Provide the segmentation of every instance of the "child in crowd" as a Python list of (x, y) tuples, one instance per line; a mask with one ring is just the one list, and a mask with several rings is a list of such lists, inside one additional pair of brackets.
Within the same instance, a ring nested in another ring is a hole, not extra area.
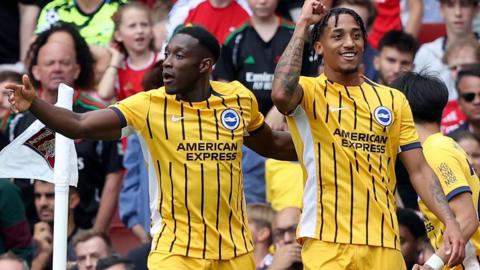
[(145, 5), (137, 2), (131, 2), (119, 8), (114, 17), (115, 27), (113, 46), (109, 47), (112, 54), (110, 63), (98, 87), (98, 94), (105, 99), (111, 99), (115, 97), (117, 101), (124, 99), (136, 93), (143, 91), (142, 82), (144, 74), (159, 60), (159, 55), (153, 48), (153, 40), (152, 23), (150, 11)]

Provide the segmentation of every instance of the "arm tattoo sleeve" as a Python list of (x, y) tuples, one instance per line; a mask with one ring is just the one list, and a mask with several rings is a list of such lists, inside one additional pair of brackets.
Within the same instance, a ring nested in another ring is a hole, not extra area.
[(275, 71), (275, 79), (278, 80), (283, 89), (288, 93), (291, 94), (294, 92), (297, 87), (302, 65), (304, 42), (305, 42), (303, 38), (297, 37), (294, 36), (290, 41), (287, 47), (281, 57)]

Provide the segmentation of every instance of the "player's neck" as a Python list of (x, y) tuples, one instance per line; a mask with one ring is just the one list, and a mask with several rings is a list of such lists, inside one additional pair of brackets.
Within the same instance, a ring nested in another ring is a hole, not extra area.
[(419, 135), (419, 138), (422, 143), (430, 136), (432, 135), (440, 132), (440, 125), (436, 123), (424, 123), (420, 124), (416, 123), (415, 126), (417, 131)]
[(188, 91), (184, 91), (183, 93), (176, 94), (176, 98), (183, 101), (192, 102), (199, 102), (207, 100), (210, 97), (211, 93), (211, 88), (212, 90), (208, 77), (206, 78), (202, 78), (198, 80), (197, 84), (195, 84), (192, 88), (194, 89), (188, 89)]
[(359, 72), (355, 72), (348, 74), (337, 72), (331, 69), (327, 66), (325, 66), (324, 72), (329, 81), (333, 81), (333, 82), (346, 86), (357, 86), (363, 83), (363, 79), (360, 74)]
[(89, 14), (95, 11), (101, 4), (105, 0), (76, 0), (76, 2), (81, 11), (82, 11), (87, 14)]

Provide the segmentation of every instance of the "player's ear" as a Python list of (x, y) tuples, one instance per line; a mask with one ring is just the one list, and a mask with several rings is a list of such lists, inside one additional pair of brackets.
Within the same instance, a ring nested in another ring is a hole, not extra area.
[(213, 68), (214, 62), (212, 58), (203, 58), (200, 63), (199, 68), (200, 73), (203, 73), (211, 71)]
[(323, 48), (322, 44), (318, 41), (317, 40), (314, 44), (314, 48), (317, 55), (323, 55)]

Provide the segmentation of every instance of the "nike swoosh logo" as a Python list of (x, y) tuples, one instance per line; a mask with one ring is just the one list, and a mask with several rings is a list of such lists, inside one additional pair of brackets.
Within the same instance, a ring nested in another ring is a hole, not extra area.
[(330, 112), (336, 112), (347, 109), (349, 107), (332, 107), (331, 109), (330, 107)]
[(173, 115), (171, 116), (171, 120), (172, 122), (176, 122), (180, 121), (186, 117), (179, 116)]

